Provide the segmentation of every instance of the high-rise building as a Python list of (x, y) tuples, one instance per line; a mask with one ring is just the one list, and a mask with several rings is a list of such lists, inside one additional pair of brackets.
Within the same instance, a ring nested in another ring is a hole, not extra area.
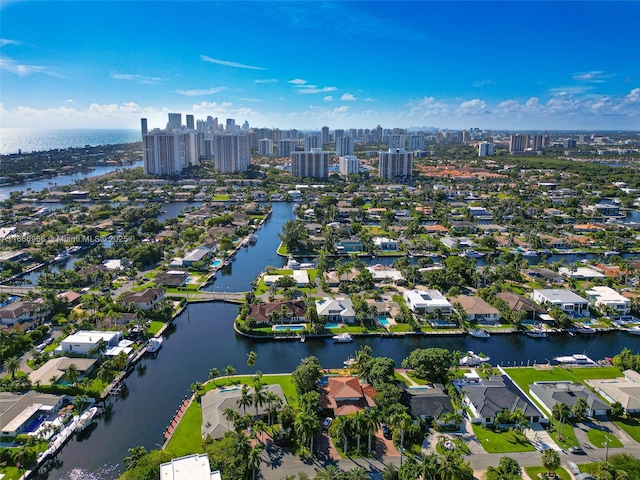
[(258, 141), (258, 151), (260, 155), (265, 155), (269, 156), (273, 155), (273, 140), (272, 140), (268, 138), (264, 138)]
[(532, 150), (537, 152), (542, 151), (543, 145), (543, 135), (533, 135), (532, 138)]
[(352, 174), (359, 174), (359, 161), (357, 157), (353, 155), (346, 155), (338, 157), (339, 167), (339, 174), (346, 176)]
[(169, 113), (168, 116), (168, 124), (167, 129), (170, 130), (177, 130), (181, 128), (182, 126), (182, 114), (180, 113)]
[(166, 130), (155, 129), (142, 135), (143, 147), (143, 167), (145, 174), (149, 174), (161, 176), (165, 176), (177, 174), (187, 167), (198, 164), (199, 153), (197, 146), (196, 131)]
[(494, 144), (489, 142), (482, 142), (479, 144), (478, 155), (479, 157), (490, 156), (494, 155)]
[(191, 130), (195, 129), (194, 116), (190, 114), (187, 114), (186, 117), (186, 125), (187, 129), (191, 129)]
[(354, 151), (354, 145), (352, 137), (340, 137), (336, 139), (336, 155), (338, 156), (353, 155)]
[(321, 130), (321, 141), (323, 145), (330, 142), (330, 131), (328, 126), (323, 126)]
[(332, 155), (328, 152), (324, 152), (319, 148), (314, 148), (312, 151), (291, 152), (291, 160), (292, 176), (295, 177), (305, 178), (309, 177), (314, 178), (328, 178), (328, 170), (329, 160)]
[(305, 137), (304, 146), (305, 151), (310, 151), (317, 148), (322, 149), (321, 136), (317, 133), (311, 133)]
[(141, 118), (141, 127), (142, 135), (144, 135), (148, 134), (148, 123), (147, 118)]
[(222, 173), (228, 173), (243, 172), (247, 170), (250, 164), (250, 140), (248, 135), (240, 134), (230, 134), (226, 133), (212, 136), (211, 142), (215, 168)]
[(226, 125), (225, 132), (231, 133), (235, 133), (236, 132), (236, 128), (235, 119), (226, 119)]
[(411, 151), (419, 151), (424, 149), (424, 136), (422, 135), (416, 134), (414, 135), (410, 135), (408, 139), (408, 150)]
[(462, 133), (462, 142), (465, 143), (470, 141), (470, 132), (467, 130), (463, 130)]
[(563, 143), (564, 148), (576, 148), (577, 143), (575, 139), (568, 138), (564, 140)]
[(509, 152), (512, 153), (523, 152), (528, 149), (529, 143), (529, 134), (516, 134), (514, 135), (510, 135), (509, 148)]
[(405, 135), (401, 134), (393, 134), (389, 136), (389, 148), (390, 150), (394, 150), (398, 149), (403, 150), (405, 149), (405, 143), (406, 139)]
[(291, 153), (295, 151), (297, 146), (297, 140), (283, 139), (278, 141), (277, 145), (278, 155), (282, 157), (290, 157)]
[(335, 129), (334, 132), (334, 139), (337, 143), (338, 139), (345, 136), (345, 131), (342, 129)]
[(250, 126), (247, 120), (246, 122), (246, 119), (242, 126), (242, 131), (244, 132), (248, 132), (250, 130)]
[(382, 151), (378, 152), (379, 168), (379, 176), (383, 178), (392, 179), (402, 179), (407, 180), (411, 178), (412, 172), (412, 167), (413, 153), (404, 151), (404, 149), (398, 149), (394, 150), (390, 149), (386, 152)]

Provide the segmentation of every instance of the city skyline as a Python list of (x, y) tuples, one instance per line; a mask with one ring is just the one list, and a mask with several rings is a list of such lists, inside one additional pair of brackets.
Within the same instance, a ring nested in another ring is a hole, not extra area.
[(640, 126), (640, 47), (637, 35), (640, 2), (231, 2), (1, 2), (0, 77), (0, 126), (46, 128), (137, 128), (141, 117), (149, 118), (149, 125), (165, 127), (168, 112), (237, 119), (238, 124), (248, 121), (252, 127), (319, 129), (326, 124), (333, 128), (416, 127), (511, 129), (637, 130)]

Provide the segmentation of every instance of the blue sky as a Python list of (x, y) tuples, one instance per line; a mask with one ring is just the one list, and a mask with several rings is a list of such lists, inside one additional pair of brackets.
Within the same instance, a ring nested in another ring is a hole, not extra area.
[(140, 117), (148, 117), (150, 127), (164, 127), (168, 112), (230, 118), (256, 126), (305, 129), (357, 127), (432, 126), (444, 128), (551, 129), (640, 129), (640, 2), (410, 1), (306, 2), (91, 1), (0, 1), (0, 126), (50, 128), (138, 128)]

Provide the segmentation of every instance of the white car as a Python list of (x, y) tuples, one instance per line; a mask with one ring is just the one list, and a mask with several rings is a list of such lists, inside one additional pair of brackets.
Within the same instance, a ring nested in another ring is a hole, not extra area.
[(330, 425), (334, 418), (328, 417), (324, 419), (322, 423), (322, 426), (324, 429), (328, 429)]

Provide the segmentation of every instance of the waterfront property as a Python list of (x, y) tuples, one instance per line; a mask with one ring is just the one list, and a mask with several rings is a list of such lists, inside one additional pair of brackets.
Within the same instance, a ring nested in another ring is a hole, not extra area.
[(28, 375), (32, 384), (41, 385), (45, 385), (51, 383), (56, 383), (51, 381), (55, 376), (56, 381), (62, 379), (69, 367), (73, 365), (78, 373), (80, 378), (84, 377), (92, 372), (97, 361), (96, 359), (86, 358), (79, 358), (57, 357), (49, 360), (39, 368)]
[(211, 471), (210, 463), (207, 454), (195, 454), (173, 459), (169, 462), (164, 463), (160, 465), (160, 480), (222, 480), (220, 471)]
[(569, 381), (553, 382), (546, 382), (542, 381), (529, 385), (529, 393), (533, 399), (539, 402), (549, 416), (552, 414), (553, 406), (558, 403), (563, 403), (567, 405), (571, 408), (576, 404), (579, 399), (584, 399), (587, 403), (588, 408), (586, 412), (588, 416), (603, 416), (608, 414), (610, 408), (606, 404), (599, 400), (597, 396), (592, 392), (583, 384), (577, 384)]
[(585, 291), (586, 297), (598, 307), (606, 307), (615, 311), (616, 315), (628, 315), (631, 310), (631, 300), (620, 294), (610, 287), (602, 286), (594, 286)]
[(128, 292), (123, 295), (120, 300), (120, 303), (127, 305), (128, 304), (133, 304), (142, 310), (146, 311), (155, 308), (157, 304), (164, 299), (164, 290), (157, 288), (147, 288), (138, 292)]
[(608, 379), (586, 380), (585, 382), (610, 403), (619, 402), (628, 414), (636, 414), (640, 413), (640, 373), (632, 370), (625, 370), (622, 378)]
[(321, 397), (320, 404), (323, 408), (331, 410), (335, 416), (352, 414), (365, 408), (376, 406), (373, 398), (377, 393), (373, 386), (369, 385), (362, 385), (357, 377), (329, 377), (326, 385), (320, 387), (320, 393)]
[(407, 388), (405, 391), (408, 397), (409, 407), (411, 413), (414, 418), (419, 418), (428, 421), (436, 421), (438, 425), (446, 427), (450, 426), (453, 427), (446, 418), (447, 414), (455, 413), (450, 397), (444, 391), (442, 385), (437, 384), (429, 388)]
[(99, 331), (81, 330), (64, 338), (55, 351), (68, 352), (76, 354), (87, 354), (91, 350), (95, 350), (101, 340), (107, 345), (107, 355), (109, 350), (117, 347), (124, 337), (121, 331)]
[(355, 320), (355, 313), (352, 300), (351, 299), (343, 297), (339, 297), (335, 298), (323, 298), (316, 300), (315, 304), (318, 317), (322, 319), (324, 323), (332, 322), (345, 323), (353, 323)]
[(406, 290), (403, 294), (405, 300), (412, 311), (420, 313), (433, 313), (437, 310), (444, 315), (450, 315), (452, 312), (452, 306), (446, 298), (437, 290), (419, 290)]
[(547, 304), (558, 307), (567, 314), (575, 316), (589, 316), (589, 304), (587, 300), (569, 290), (563, 289), (537, 289), (533, 291), (533, 300), (542, 305)]
[(21, 393), (5, 392), (0, 392), (0, 431), (3, 438), (3, 442), (11, 441), (22, 432), (27, 433), (35, 431), (45, 420), (51, 417), (55, 418), (56, 413), (68, 402), (68, 397), (64, 395), (57, 395), (29, 391)]
[(500, 322), (500, 313), (498, 309), (490, 305), (481, 298), (479, 297), (472, 297), (464, 295), (450, 298), (454, 305), (458, 302), (467, 315), (467, 320), (470, 322), (474, 322), (485, 325), (494, 325)]
[(272, 302), (252, 304), (248, 317), (254, 320), (258, 323), (274, 323), (279, 322), (298, 323), (305, 322), (306, 304), (302, 301), (284, 301), (281, 300)]

